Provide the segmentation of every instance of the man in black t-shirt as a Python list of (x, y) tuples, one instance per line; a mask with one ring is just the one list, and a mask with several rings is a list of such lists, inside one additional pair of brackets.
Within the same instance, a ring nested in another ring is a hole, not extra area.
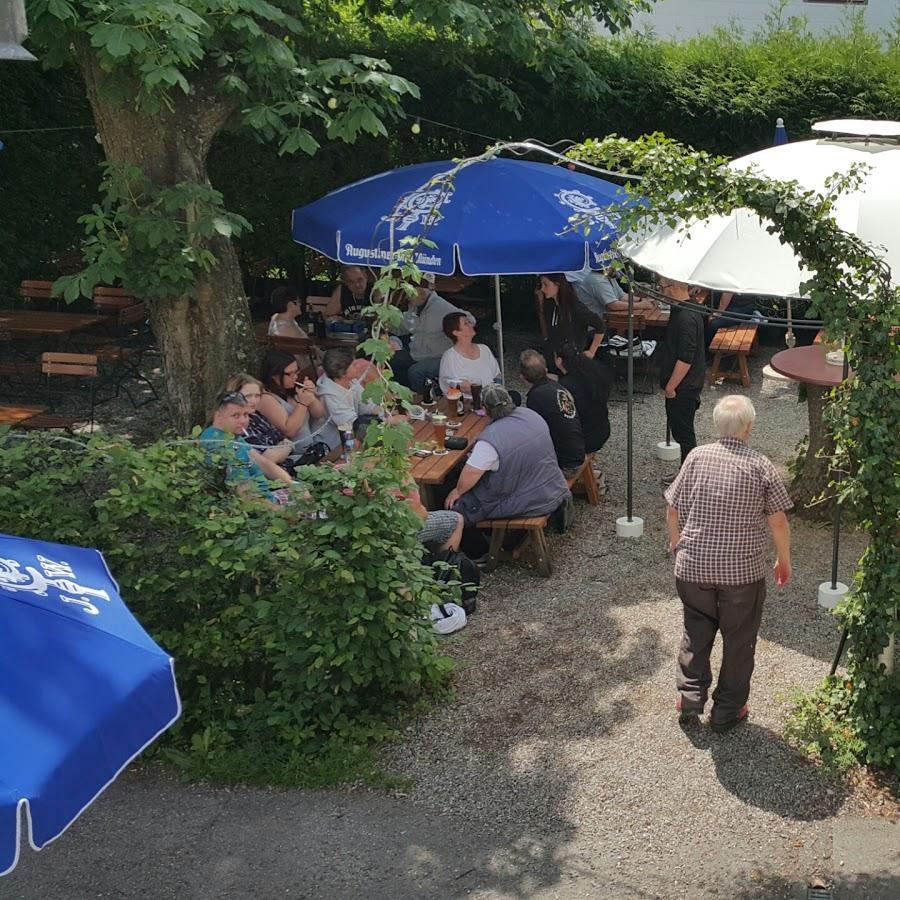
[(680, 305), (684, 300), (702, 304), (705, 295), (690, 296), (688, 284), (660, 277), (659, 285), (664, 294), (674, 301), (661, 352), (660, 387), (664, 390), (667, 421), (673, 436), (680, 446), (682, 464), (696, 444), (694, 417), (699, 406), (706, 373), (704, 327), (704, 317), (700, 312)]
[(559, 465), (567, 478), (575, 474), (585, 460), (585, 447), (581, 424), (572, 394), (557, 382), (548, 378), (546, 361), (541, 354), (533, 350), (526, 350), (520, 356), (521, 377), (532, 386), (527, 395), (526, 406), (537, 413), (547, 422)]

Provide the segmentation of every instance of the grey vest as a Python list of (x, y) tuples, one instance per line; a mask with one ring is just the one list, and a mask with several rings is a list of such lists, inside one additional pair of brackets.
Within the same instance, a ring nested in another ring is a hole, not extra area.
[(494, 446), (499, 458), (499, 468), (495, 471), (485, 473), (474, 487), (460, 498), (455, 507), (471, 525), (487, 519), (540, 516), (553, 512), (569, 494), (565, 478), (558, 465), (548, 426), (540, 415), (526, 408), (517, 408), (513, 413), (491, 423), (478, 438)]

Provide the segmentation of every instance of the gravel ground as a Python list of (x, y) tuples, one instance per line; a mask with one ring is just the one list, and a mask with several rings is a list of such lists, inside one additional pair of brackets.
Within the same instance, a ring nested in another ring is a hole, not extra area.
[[(730, 734), (715, 736), (704, 726), (682, 730), (674, 719), (674, 659), (681, 631), (680, 608), (665, 547), (664, 508), (659, 478), (675, 467), (656, 459), (655, 446), (665, 435), (663, 400), (657, 391), (639, 398), (634, 408), (634, 514), (645, 518), (645, 535), (636, 541), (616, 538), (615, 519), (625, 513), (625, 403), (611, 403), (612, 437), (597, 459), (609, 489), (599, 508), (578, 501), (576, 524), (567, 535), (549, 537), (556, 570), (549, 580), (507, 566), (488, 577), (469, 628), (445, 641), (446, 650), (458, 663), (455, 701), (408, 727), (404, 738), (385, 754), (386, 767), (412, 784), (389, 799), (400, 804), (385, 825), (407, 821), (401, 840), (408, 843), (416, 832), (433, 857), (421, 860), (421, 888), (406, 886), (412, 896), (535, 897), (795, 897), (812, 872), (831, 872), (831, 831), (837, 816), (873, 812), (862, 792), (823, 778), (786, 746), (780, 734), (791, 691), (816, 685), (827, 671), (840, 635), (834, 618), (816, 606), (816, 586), (830, 575), (830, 529), (797, 519), (793, 521), (794, 580), (782, 591), (771, 586), (758, 645), (749, 722)], [(770, 457), (783, 472), (806, 428), (806, 412), (793, 385), (764, 380), (760, 370), (773, 351), (763, 347), (753, 362), (751, 395), (759, 411), (752, 444)], [(125, 397), (98, 408), (101, 426), (149, 440), (166, 426), (161, 403), (134, 412)], [(840, 578), (849, 582), (863, 547), (862, 536), (848, 531), (841, 542)], [(697, 421), (700, 442), (712, 439), (711, 411), (716, 398), (739, 387), (707, 389)], [(508, 333), (508, 372), (527, 341), (524, 333)], [(426, 873), (441, 863), (451, 873), (438, 895)], [(430, 833), (443, 822), (454, 834), (445, 851)], [(452, 858), (465, 835), (471, 835), (471, 862)], [(377, 824), (379, 798), (362, 796), (362, 808)], [(397, 875), (382, 875), (386, 882), (370, 896), (389, 896)], [(873, 813), (897, 815), (897, 806), (887, 799)], [(234, 896), (211, 887), (203, 896)], [(245, 805), (256, 803), (257, 792), (247, 791)], [(335, 806), (348, 802), (346, 794), (335, 793)], [(327, 896), (317, 890), (294, 896)]]
[[(827, 672), (840, 635), (834, 619), (816, 605), (817, 585), (830, 576), (830, 530), (795, 519), (793, 526), (794, 579), (783, 591), (771, 586), (758, 646), (749, 723), (729, 735), (715, 736), (705, 726), (681, 730), (674, 717), (674, 659), (681, 632), (681, 611), (665, 546), (664, 507), (659, 479), (675, 466), (656, 459), (655, 444), (666, 434), (663, 401), (658, 392), (641, 398), (634, 408), (634, 514), (645, 518), (645, 535), (639, 540), (617, 539), (614, 520), (625, 513), (625, 403), (611, 404), (612, 437), (598, 458), (610, 489), (601, 506), (592, 508), (579, 501), (576, 525), (569, 534), (549, 538), (556, 568), (548, 580), (508, 566), (488, 577), (470, 627), (447, 642), (447, 651), (459, 662), (455, 703), (415, 724), (388, 757), (391, 770), (412, 779), (411, 798), (452, 815), (463, 815), (498, 835), (492, 863), (498, 876), (523, 872), (522, 893), (534, 893), (535, 861), (541, 857), (546, 887), (569, 878), (595, 877), (608, 896), (700, 897), (735, 896), (736, 885), (772, 884), (830, 868), (830, 824), (851, 801), (846, 789), (825, 780), (787, 747), (779, 735), (791, 691), (816, 685)], [(762, 379), (760, 368), (770, 354), (764, 349), (754, 362), (751, 395), (759, 413), (752, 442), (783, 471), (806, 428), (806, 407), (798, 405), (796, 386)], [(848, 582), (864, 545), (860, 534), (849, 533), (841, 541), (840, 577)], [(741, 389), (731, 385), (706, 391), (697, 422), (700, 442), (712, 439), (711, 409), (719, 395)], [(507, 369), (515, 372), (515, 356), (525, 339), (513, 334)]]

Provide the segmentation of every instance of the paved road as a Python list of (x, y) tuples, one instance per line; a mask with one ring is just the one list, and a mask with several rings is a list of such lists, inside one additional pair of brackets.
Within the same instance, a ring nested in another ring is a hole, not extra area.
[[(15, 900), (132, 900), (211, 900), (221, 898), (364, 898), (391, 900), (428, 897), (553, 898), (569, 899), (683, 896), (684, 885), (673, 881), (670, 895), (663, 886), (668, 872), (675, 879), (675, 860), (660, 860), (652, 871), (631, 870), (627, 860), (607, 858), (583, 836), (533, 833), (530, 838), (472, 829), (464, 821), (444, 816), (406, 799), (365, 792), (313, 792), (215, 788), (184, 784), (157, 775), (131, 774), (120, 779), (62, 838), (38, 854), (25, 848), (17, 870), (0, 882), (0, 897)], [(835, 855), (847, 853), (847, 865), (837, 898), (895, 900), (900, 894), (900, 827), (876, 820), (839, 820), (835, 836)], [(805, 885), (786, 876), (744, 882), (736, 863), (711, 848), (713, 883), (706, 884), (706, 894), (732, 898), (805, 897)], [(869, 852), (865, 858), (847, 852), (863, 840)]]

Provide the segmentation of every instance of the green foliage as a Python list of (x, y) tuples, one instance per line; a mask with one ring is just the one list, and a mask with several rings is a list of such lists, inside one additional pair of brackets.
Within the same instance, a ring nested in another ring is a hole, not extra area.
[(821, 317), (827, 338), (844, 342), (855, 377), (836, 389), (824, 415), (836, 441), (832, 469), (844, 472), (839, 499), (852, 507), (869, 540), (851, 592), (838, 610), (850, 635), (847, 682), (853, 686), (847, 706), (867, 762), (900, 771), (900, 670), (889, 674), (878, 658), (890, 640), (900, 635), (900, 560), (898, 530), (900, 515), (900, 457), (897, 453), (896, 433), (900, 415), (900, 384), (894, 378), (900, 367), (900, 292), (891, 286), (888, 268), (861, 239), (840, 230), (831, 215), (840, 193), (857, 182), (860, 171), (834, 178), (822, 196), (800, 189), (797, 184), (765, 180), (751, 173), (729, 169), (720, 157), (694, 152), (657, 134), (633, 142), (616, 137), (586, 142), (570, 151), (571, 156), (620, 171), (632, 170), (644, 176), (639, 189), (649, 201), (649, 213), (637, 207), (622, 213), (621, 230), (662, 221), (675, 227), (678, 221), (748, 207), (773, 223), (770, 229), (791, 246), (814, 275), (803, 287), (811, 299), (811, 312)]
[(792, 699), (793, 705), (784, 730), (785, 737), (802, 752), (821, 763), (827, 771), (845, 771), (857, 765), (865, 756), (866, 745), (860, 737), (850, 712), (853, 698), (853, 683), (840, 675), (825, 678), (822, 686), (810, 693), (797, 692)]
[(154, 185), (138, 166), (104, 163), (100, 202), (78, 220), (85, 228), (86, 236), (83, 246), (85, 268), (77, 274), (60, 278), (54, 288), (70, 301), (80, 296), (90, 297), (95, 285), (120, 280), (124, 287), (146, 300), (177, 296), (191, 290), (199, 274), (211, 270), (217, 262), (209, 241), (217, 235), (226, 238), (239, 235), (250, 226), (246, 219), (223, 209), (221, 194), (207, 185), (185, 182), (169, 186)]
[(395, 718), (403, 709), (442, 690), (451, 666), (439, 653), (428, 613), (431, 603), (453, 599), (455, 588), (435, 582), (415, 536), (419, 521), (395, 492), (405, 474), (405, 458), (383, 451), (361, 457), (341, 471), (323, 467), (306, 469), (289, 512), (243, 502), (233, 492), (219, 490), (197, 446), (187, 441), (161, 441), (142, 449), (107, 438), (81, 442), (5, 437), (0, 468), (0, 531), (101, 548), (135, 616), (174, 658), (185, 711), (167, 739), (174, 758), (191, 772), (245, 773), (252, 768), (255, 780), (276, 764), (288, 767), (277, 780), (298, 776), (310, 754), (348, 755), (364, 768), (367, 744), (393, 734)]

